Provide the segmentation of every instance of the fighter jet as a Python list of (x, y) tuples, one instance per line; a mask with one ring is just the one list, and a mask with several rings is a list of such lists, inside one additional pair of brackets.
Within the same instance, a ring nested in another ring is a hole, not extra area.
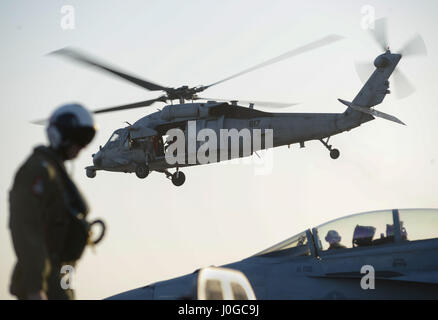
[[(237, 270), (244, 274), (252, 287), (256, 299), (438, 299), (438, 209), (395, 209), (356, 214), (343, 217), (304, 231), (282, 242), (238, 262), (223, 266), (229, 269)], [(158, 282), (112, 296), (110, 299), (197, 299), (200, 278), (198, 270), (191, 274), (165, 281)]]

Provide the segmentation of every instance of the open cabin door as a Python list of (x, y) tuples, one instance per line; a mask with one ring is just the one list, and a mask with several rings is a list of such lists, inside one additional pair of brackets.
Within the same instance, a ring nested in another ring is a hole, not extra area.
[(141, 127), (137, 128), (129, 127), (129, 149), (133, 157), (134, 162), (144, 164), (156, 159), (160, 154), (160, 145), (159, 141), (161, 140), (161, 146), (162, 142), (161, 138), (155, 130), (151, 128), (147, 127)]

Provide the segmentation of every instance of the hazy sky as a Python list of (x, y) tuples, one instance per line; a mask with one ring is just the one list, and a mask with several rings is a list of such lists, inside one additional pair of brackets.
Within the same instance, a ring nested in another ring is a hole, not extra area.
[[(154, 98), (156, 94), (107, 75), (46, 54), (66, 46), (77, 47), (115, 65), (163, 85), (171, 86), (208, 84), (331, 33), (345, 36), (342, 41), (229, 81), (206, 91), (204, 96), (292, 102), (301, 102), (289, 112), (341, 112), (346, 108), (335, 99), (352, 100), (362, 85), (355, 72), (354, 61), (371, 61), (381, 52), (361, 25), (363, 5), (374, 5), (377, 17), (388, 17), (391, 50), (395, 51), (417, 32), (423, 36), (428, 48), (428, 57), (404, 59), (398, 65), (418, 89), (414, 94), (400, 101), (389, 95), (377, 109), (396, 116), (406, 123), (407, 127), (379, 119), (332, 138), (331, 143), (342, 152), (340, 158), (334, 162), (320, 142), (308, 142), (305, 149), (281, 147), (275, 150), (273, 171), (270, 175), (256, 176), (252, 165), (226, 165), (216, 164), (183, 169), (187, 177), (185, 185), (177, 189), (161, 174), (153, 173), (144, 181), (131, 174), (99, 172), (94, 180), (88, 179), (83, 168), (91, 163), (91, 156), (124, 121), (133, 122), (156, 109), (148, 108), (114, 113), (96, 117), (100, 130), (93, 142), (69, 168), (92, 207), (91, 218), (103, 217), (108, 226), (107, 236), (94, 255), (89, 249), (80, 261), (74, 281), (78, 298), (97, 299), (150, 283), (189, 273), (202, 266), (219, 265), (242, 259), (308, 228), (351, 213), (397, 207), (438, 207), (437, 93), (438, 55), (438, 5), (436, 1), (253, 1), (102, 1), (14, 1), (0, 2), (0, 32), (3, 45), (0, 51), (1, 140), (0, 193), (0, 298), (9, 299), (8, 287), (15, 258), (7, 226), (8, 216), (7, 194), (16, 169), (30, 153), (33, 146), (46, 141), (44, 128), (32, 125), (28, 121), (44, 118), (57, 106), (65, 102), (78, 101), (93, 109)], [(63, 5), (72, 5), (75, 10), (75, 30), (63, 30), (60, 25)]]

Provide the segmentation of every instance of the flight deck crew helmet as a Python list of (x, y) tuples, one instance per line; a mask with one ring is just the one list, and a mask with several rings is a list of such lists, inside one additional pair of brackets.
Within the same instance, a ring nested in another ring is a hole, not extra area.
[(92, 140), (96, 132), (96, 127), (91, 113), (80, 104), (66, 104), (59, 107), (54, 111), (49, 120), (48, 126), (46, 130), (50, 145), (52, 148), (56, 149), (68, 147), (74, 144), (84, 147)]

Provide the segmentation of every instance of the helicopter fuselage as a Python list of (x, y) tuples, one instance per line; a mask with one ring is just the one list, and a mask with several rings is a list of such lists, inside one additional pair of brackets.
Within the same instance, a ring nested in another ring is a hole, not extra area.
[[(230, 152), (230, 145), (227, 149), (228, 153), (226, 160), (251, 155), (254, 151), (298, 143), (302, 144), (306, 141), (313, 140), (319, 140), (354, 128), (365, 122), (372, 120), (372, 116), (349, 109), (343, 113), (270, 113), (226, 103), (209, 102), (205, 104), (201, 103), (184, 104), (167, 106), (162, 110), (144, 117), (139, 120), (131, 126), (116, 130), (106, 145), (93, 156), (94, 166), (89, 168), (93, 170), (101, 170), (130, 173), (135, 172), (138, 165), (147, 163), (150, 171), (162, 171), (176, 167), (183, 167), (204, 164), (199, 161), (193, 162), (183, 161), (176, 164), (169, 163), (162, 139), (172, 129), (180, 129), (185, 135), (185, 150), (189, 150), (187, 135), (199, 137), (199, 133), (204, 129), (208, 129), (218, 137), (224, 132), (234, 130), (241, 132), (246, 129), (251, 133), (250, 138), (251, 149), (249, 154), (242, 154), (243, 141), (239, 140), (239, 153)], [(254, 136), (251, 134), (257, 130), (261, 132), (262, 140), (267, 138), (264, 133), (268, 130), (272, 130), (272, 139), (270, 143), (263, 141), (258, 149), (254, 147)], [(216, 162), (221, 161), (219, 154), (223, 149), (219, 137), (216, 150), (218, 157)], [(202, 139), (196, 138), (196, 146), (193, 150), (197, 154), (203, 143)], [(182, 114), (183, 109), (188, 115)], [(169, 114), (171, 109), (174, 115)], [(137, 133), (144, 130), (146, 133)]]

